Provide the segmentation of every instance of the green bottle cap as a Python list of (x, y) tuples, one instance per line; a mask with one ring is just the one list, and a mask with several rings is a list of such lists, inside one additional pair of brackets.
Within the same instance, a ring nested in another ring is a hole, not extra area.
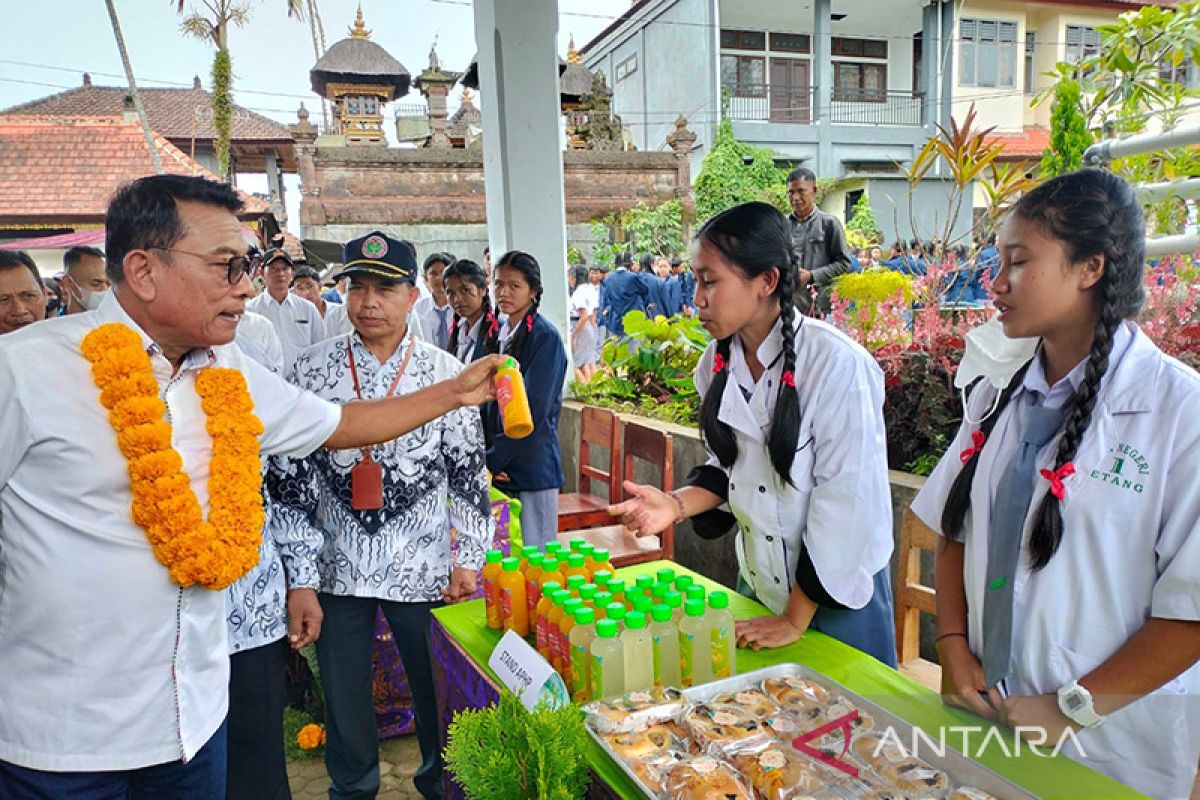
[(528, 563), (530, 567), (535, 566), (541, 567), (543, 564), (544, 556), (540, 553), (535, 552), (529, 556)]
[(611, 593), (615, 596), (625, 594), (626, 590), (626, 585), (623, 579), (614, 578), (609, 581), (606, 588)]
[(581, 547), (587, 543), (586, 539), (581, 537), (577, 537), (570, 540), (569, 544), (571, 552), (578, 552)]
[(688, 600), (685, 605), (685, 614), (690, 617), (700, 617), (704, 615), (705, 611), (705, 606), (703, 600)]
[(539, 548), (534, 545), (527, 545), (522, 548), (521, 555), (522, 558), (528, 559), (530, 556), (539, 552)]
[(636, 578), (635, 584), (637, 588), (648, 591), (654, 586), (655, 580), (653, 576), (647, 575), (641, 575)]
[(585, 564), (585, 556), (578, 552), (569, 554), (567, 561), (570, 568), (582, 568)]
[(547, 554), (542, 557), (542, 565), (543, 571), (552, 572), (558, 570), (558, 560), (553, 554)]
[(581, 575), (573, 575), (567, 579), (567, 585), (568, 589), (577, 592), (582, 586), (586, 584), (586, 578)]
[(595, 614), (593, 610), (589, 608), (581, 608), (574, 611), (574, 618), (577, 625), (589, 625), (595, 623)]
[(661, 584), (671, 584), (675, 580), (676, 574), (674, 569), (670, 568), (663, 568), (656, 571), (657, 582)]
[(568, 599), (572, 599), (571, 594), (568, 590), (560, 589), (553, 592), (551, 596), (552, 603), (556, 605), (563, 605)]
[(686, 591), (687, 587), (691, 586), (694, 582), (692, 577), (685, 575), (681, 575), (674, 579), (674, 586), (677, 591), (682, 592)]
[(655, 605), (652, 609), (651, 614), (654, 622), (665, 622), (671, 620), (672, 616), (672, 609), (665, 605)]
[(613, 573), (607, 570), (601, 570), (594, 573), (592, 577), (593, 582), (600, 586), (604, 586), (613, 578)]
[(633, 610), (647, 614), (650, 614), (653, 604), (651, 598), (643, 596), (637, 596), (632, 599)]
[(703, 602), (706, 595), (706, 591), (704, 587), (697, 585), (694, 585), (687, 587), (685, 594), (688, 600), (699, 600)]
[(596, 632), (598, 637), (603, 638), (612, 638), (616, 636), (618, 631), (618, 624), (613, 620), (607, 619), (596, 622)]
[(678, 592), (672, 591), (668, 591), (664, 597), (665, 604), (670, 608), (675, 609), (681, 607), (683, 599), (683, 596)]
[(613, 598), (612, 594), (606, 591), (597, 591), (593, 598), (593, 601), (596, 608), (607, 608), (607, 606), (613, 602)]
[(541, 589), (543, 596), (550, 596), (553, 600), (553, 593), (554, 593), (562, 589), (561, 583), (557, 581), (550, 581), (542, 584)]
[(608, 619), (615, 620), (622, 620), (626, 617), (627, 611), (623, 603), (614, 602), (605, 607), (605, 612)]
[(584, 555), (585, 557), (593, 555), (595, 550), (595, 546), (589, 543), (584, 543), (586, 544), (581, 545), (578, 552)]
[(576, 611), (583, 607), (583, 601), (578, 598), (569, 598), (564, 603), (564, 611), (569, 615), (573, 615), (575, 611)]
[(553, 541), (546, 544), (543, 548), (546, 554), (558, 554), (562, 551), (563, 545), (559, 542)]
[(585, 584), (579, 588), (579, 597), (586, 601), (592, 601), (598, 590), (593, 584)]
[(485, 556), (486, 563), (500, 563), (504, 557), (502, 552), (499, 550), (489, 550)]
[(501, 559), (502, 570), (506, 572), (511, 571), (519, 571), (519, 559), (512, 557)]
[(651, 596), (656, 599), (660, 600), (671, 590), (669, 585), (663, 584), (656, 584), (651, 590)]
[(610, 551), (605, 548), (595, 548), (593, 554), (593, 562), (599, 563), (608, 562), (610, 558)]
[(505, 360), (503, 364), (500, 369), (510, 369), (519, 370), (519, 366), (517, 361), (511, 356), (508, 356)]
[(625, 620), (625, 624), (628, 629), (642, 629), (646, 627), (647, 621), (645, 613), (638, 611), (634, 611), (626, 613)]
[(729, 597), (727, 593), (723, 591), (715, 591), (708, 595), (709, 605), (714, 609), (724, 609), (729, 607)]

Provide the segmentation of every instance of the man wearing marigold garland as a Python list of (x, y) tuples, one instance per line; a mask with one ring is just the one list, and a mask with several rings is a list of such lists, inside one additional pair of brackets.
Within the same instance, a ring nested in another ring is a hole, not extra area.
[[(0, 676), (0, 798), (212, 798), (224, 795), (228, 664), (224, 589), (256, 564), (262, 526), (261, 457), (271, 455), (303, 456), (322, 446), (343, 449), (389, 441), (463, 405), (475, 405), (495, 395), (491, 377), (500, 359), (482, 359), (455, 377), (405, 397), (337, 406), (289, 385), (230, 346), (252, 288), (240, 222), (241, 199), (229, 186), (194, 177), (159, 174), (118, 189), (106, 215), (107, 270), (114, 287), (96, 310), (31, 325), (0, 340)], [(316, 609), (315, 593), (307, 589), (294, 609), (300, 622)]]
[[(360, 450), (322, 450), (296, 463), (281, 484), (280, 498), (293, 510), (304, 512), (321, 530), (325, 543), (313, 561), (320, 578), (323, 629), (316, 646), (326, 704), (327, 740), (325, 758), (331, 782), (330, 797), (339, 800), (374, 798), (380, 786), (379, 755), (371, 680), (376, 612), (381, 608), (392, 630), (410, 686), (422, 762), (413, 781), (425, 798), (442, 797), (439, 733), (429, 642), (432, 608), (470, 597), (495, 529), (489, 502), (481, 416), (473, 409), (458, 409), (392, 442)], [(458, 372), (461, 363), (434, 343), (418, 338), (407, 323), (417, 296), (415, 251), (410, 243), (375, 232), (345, 245), (343, 275), (351, 276), (346, 305), (354, 333), (327, 340), (300, 353), (289, 381), (335, 403), (409, 394)], [(457, 552), (452, 555), (450, 529), (457, 530)]]

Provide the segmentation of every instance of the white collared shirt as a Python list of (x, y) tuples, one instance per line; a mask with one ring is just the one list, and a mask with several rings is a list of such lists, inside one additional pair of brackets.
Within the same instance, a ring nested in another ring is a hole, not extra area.
[(480, 336), (481, 329), (486, 317), (482, 315), (470, 328), (465, 327), (465, 322), (460, 322), (460, 328), (458, 332), (457, 352), (453, 355), (464, 364), (469, 364), (474, 360), (473, 356), (475, 348)]
[[(413, 316), (419, 317), (424, 338), (444, 350), (448, 345), (449, 328), (453, 317), (453, 310), (449, 304), (439, 307), (435, 303), (432, 295), (417, 300), (413, 308)], [(446, 338), (439, 341), (438, 334), (441, 325), (444, 325)]]
[(282, 343), (271, 322), (263, 315), (246, 310), (239, 321), (235, 341), (249, 357), (265, 367), (278, 374), (284, 370)]
[(155, 557), (144, 531), (132, 522), (128, 471), (79, 342), (98, 325), (119, 321), (137, 331), (147, 347), (173, 429), (172, 438), (201, 507), (207, 515), (210, 441), (194, 383), (198, 371), (212, 364), (242, 371), (265, 431), (260, 438), (262, 454), (305, 455), (320, 446), (339, 425), (340, 408), (285, 383), (229, 344), (189, 354), (177, 372), (110, 292), (96, 311), (52, 319), (0, 338), (0, 594), (0, 759), (31, 769), (55, 771), (127, 770), (193, 757), (218, 728), (226, 715), (228, 674), (225, 592), (178, 587)]
[(278, 302), (265, 290), (246, 304), (246, 310), (259, 314), (267, 318), (275, 328), (283, 347), (283, 362), (285, 372), (289, 369), (301, 351), (325, 338), (325, 325), (317, 308), (309, 301), (290, 292), (285, 297), (283, 302)]

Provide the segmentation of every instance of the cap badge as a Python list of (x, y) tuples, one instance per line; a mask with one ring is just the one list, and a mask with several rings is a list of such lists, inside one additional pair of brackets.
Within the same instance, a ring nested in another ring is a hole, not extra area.
[(388, 247), (384, 238), (378, 235), (371, 235), (363, 242), (361, 250), (364, 257), (377, 260), (382, 258), (388, 253)]

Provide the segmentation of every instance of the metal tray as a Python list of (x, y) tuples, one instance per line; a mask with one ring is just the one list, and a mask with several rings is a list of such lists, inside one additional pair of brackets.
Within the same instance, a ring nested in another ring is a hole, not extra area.
[[(876, 728), (891, 726), (904, 744), (912, 741), (914, 726), (820, 673), (798, 664), (779, 664), (682, 690), (683, 697), (690, 704), (706, 702), (718, 694), (737, 691), (761, 683), (764, 679), (793, 677), (811, 680), (842, 696), (875, 718)], [(921, 759), (948, 774), (954, 787), (968, 785), (986, 792), (1002, 800), (1038, 800), (1037, 796), (1032, 794), (948, 746), (944, 756), (923, 751), (919, 753)], [(611, 749), (605, 739), (588, 725), (588, 732), (606, 754), (615, 761), (622, 770), (647, 798), (657, 798), (658, 794), (642, 783), (620, 756)]]

